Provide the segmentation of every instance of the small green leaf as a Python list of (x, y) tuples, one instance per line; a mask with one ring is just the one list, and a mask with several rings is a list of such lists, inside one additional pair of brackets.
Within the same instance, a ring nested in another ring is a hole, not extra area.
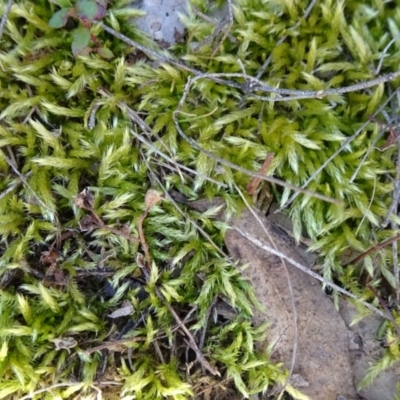
[(114, 57), (114, 55), (111, 50), (110, 50), (107, 48), (100, 48), (96, 50), (101, 57), (108, 59), (110, 59)]
[(64, 8), (53, 14), (53, 15), (49, 21), (49, 26), (56, 29), (63, 27), (66, 23), (68, 19), (70, 9), (68, 8)]
[(86, 20), (91, 22), (97, 20), (101, 20), (106, 14), (106, 8), (101, 4), (93, 0), (78, 0), (76, 4), (76, 12), (78, 17), (82, 20)]
[(90, 33), (89, 29), (86, 28), (81, 26), (74, 30), (73, 34), (72, 51), (74, 55), (75, 56), (80, 55), (84, 52), (88, 45), (90, 41)]
[(65, 8), (72, 7), (72, 4), (70, 0), (56, 0), (56, 2), (60, 7)]

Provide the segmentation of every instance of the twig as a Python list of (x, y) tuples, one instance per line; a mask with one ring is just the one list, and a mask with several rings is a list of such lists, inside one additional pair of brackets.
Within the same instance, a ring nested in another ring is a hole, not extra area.
[[(153, 133), (151, 129), (139, 115), (125, 103), (121, 101), (118, 101), (118, 105), (122, 111), (126, 111), (131, 120), (139, 125), (142, 130), (149, 136), (156, 136), (159, 141), (162, 145), (172, 156), (171, 151), (161, 138)], [(173, 164), (181, 177), (183, 181), (183, 177), (180, 168), (185, 169), (192, 170), (176, 162), (173, 158), (169, 157), (164, 153), (159, 150), (149, 141), (145, 139), (140, 135), (138, 135), (132, 129), (131, 131), (135, 138), (146, 145), (157, 154), (164, 158)], [(100, 88), (99, 93), (108, 98), (109, 98), (113, 95)]]
[(165, 360), (162, 353), (160, 348), (156, 340), (153, 340), (152, 343), (159, 358), (162, 364), (165, 364)]
[[(183, 63), (156, 51), (150, 49), (132, 40), (101, 22), (98, 24), (106, 31), (122, 41), (138, 49), (151, 56), (169, 63), (194, 74), (194, 78), (189, 78), (188, 82), (194, 82), (199, 79), (210, 79), (228, 86), (238, 88), (248, 94), (257, 91), (276, 94), (278, 97), (269, 97), (253, 96), (265, 101), (287, 101), (297, 99), (305, 99), (312, 98), (321, 99), (330, 95), (337, 95), (366, 89), (384, 83), (389, 82), (400, 76), (400, 71), (393, 72), (368, 81), (364, 81), (350, 86), (334, 89), (328, 89), (316, 91), (283, 89), (273, 87), (254, 77), (240, 73), (205, 73), (187, 66)], [(226, 78), (240, 78), (245, 80), (245, 83), (238, 83)]]
[(398, 337), (400, 338), (400, 328), (389, 309), (386, 303), (385, 302), (372, 285), (368, 284), (367, 287), (368, 288), (370, 289), (377, 298), (382, 307), (384, 308), (387, 314), (387, 318), (391, 321), (396, 331)]
[(259, 178), (291, 189), (320, 199), (335, 204), (342, 204), (342, 202), (312, 191), (301, 189), (296, 186), (276, 178), (268, 176), (243, 168), (212, 153), (202, 147), (194, 140), (185, 134), (180, 127), (177, 116), (180, 111), (187, 96), (192, 82), (198, 77), (191, 79), (189, 78), (177, 109), (173, 112), (173, 118), (175, 126), (179, 134), (190, 144), (196, 149), (211, 158), (220, 163), (233, 169), (253, 177)]
[[(84, 386), (84, 383), (78, 382), (69, 382), (65, 383), (61, 383), (55, 384), (39, 390), (32, 392), (28, 395), (26, 395), (18, 399), (19, 400), (29, 400), (33, 398), (35, 396), (42, 393), (48, 392), (54, 389), (62, 387), (69, 387), (73, 386), (80, 385)], [(121, 387), (122, 383), (113, 381), (102, 381), (104, 382), (99, 382), (99, 384), (104, 386), (109, 385), (117, 385)]]
[(1, 19), (0, 26), (0, 41), (2, 37), (3, 36), (4, 28), (8, 18), (13, 2), (13, 0), (8, 0), (8, 1)]
[(82, 349), (83, 353), (88, 354), (88, 355), (100, 350), (112, 348), (113, 347), (131, 343), (139, 341), (144, 341), (148, 338), (145, 336), (138, 336), (136, 337), (119, 340), (110, 341), (104, 342), (101, 345), (93, 347), (88, 349), (83, 350)]
[(142, 45), (135, 41), (134, 41), (121, 33), (113, 29), (102, 22), (98, 23), (104, 30), (127, 44), (136, 48), (148, 55), (155, 58), (172, 64), (180, 68), (197, 75), (198, 71), (189, 67), (183, 63), (177, 61), (168, 56), (156, 51), (152, 50), (147, 47)]
[[(213, 18), (211, 18), (205, 14), (202, 13), (198, 8), (193, 6), (193, 10), (196, 15), (204, 20), (209, 23), (212, 24), (216, 27), (213, 33), (207, 37), (198, 44), (197, 44), (193, 50), (196, 52), (197, 51), (206, 44), (211, 42), (213, 38), (217, 36), (221, 31), (223, 26), (224, 19), (221, 20), (218, 24), (211, 19)], [(236, 43), (237, 41), (235, 37), (228, 33), (228, 37), (231, 42)]]
[(392, 253), (393, 263), (394, 279), (396, 284), (395, 291), (395, 301), (398, 308), (400, 305), (400, 285), (399, 268), (398, 261), (399, 263), (398, 256), (398, 246), (397, 241), (396, 241), (392, 243)]
[(204, 368), (214, 375), (220, 376), (219, 371), (213, 368), (205, 358), (196, 343), (192, 335), (183, 323), (175, 311), (171, 306), (164, 298), (158, 288), (154, 288), (158, 296), (162, 301), (172, 315), (179, 326), (186, 335), (192, 348), (196, 355), (197, 359)]
[(386, 315), (382, 311), (370, 304), (364, 301), (357, 298), (357, 296), (351, 293), (346, 290), (322, 277), (313, 271), (309, 268), (303, 265), (279, 251), (273, 248), (265, 243), (243, 231), (238, 228), (233, 228), (244, 237), (260, 248), (265, 250), (287, 261), (295, 267), (301, 270), (314, 278), (327, 285), (333, 289), (347, 296), (356, 300), (362, 304), (370, 310), (386, 319), (388, 319)]
[[(3, 153), (3, 156), (7, 163), (12, 169), (17, 176), (18, 174), (18, 176), (22, 182), (31, 193), (39, 204), (48, 211), (50, 212), (49, 216), (52, 220), (57, 222), (57, 226), (59, 227), (59, 223), (56, 211), (53, 210), (45, 204), (32, 188), (28, 182), (25, 176), (21, 173), (19, 171), (16, 165), (12, 159), (8, 157)], [(13, 156), (10, 149), (9, 148), (10, 156), (10, 157), (14, 157)]]
[(349, 183), (353, 183), (362, 167), (364, 165), (365, 161), (368, 157), (374, 148), (379, 139), (381, 138), (384, 132), (383, 130), (381, 133), (377, 135), (377, 136), (367, 150), (356, 169), (351, 177), (349, 181)]
[[(182, 165), (180, 167), (190, 173), (194, 175), (196, 175), (203, 179), (213, 183), (218, 186), (222, 187), (223, 188), (228, 188), (228, 185), (224, 184), (224, 183), (211, 178), (197, 171)], [(154, 160), (150, 160), (152, 163), (161, 167), (174, 171), (174, 169), (168, 164), (159, 161), (155, 159)]]
[(143, 250), (145, 254), (146, 262), (148, 270), (149, 271), (150, 271), (152, 264), (149, 250), (145, 237), (143, 229), (143, 222), (149, 212), (146, 209), (145, 213), (138, 218), (137, 226), (138, 226), (139, 239)]
[(394, 185), (393, 198), (392, 202), (389, 208), (386, 216), (384, 222), (383, 220), (382, 226), (385, 227), (387, 226), (394, 211), (397, 207), (399, 203), (400, 197), (400, 142), (399, 140), (397, 141), (398, 151), (396, 163), (396, 173), (394, 181)]
[[(111, 233), (124, 238), (133, 243), (138, 243), (140, 240), (132, 236), (129, 231), (125, 231), (108, 226), (101, 218), (96, 212), (94, 208), (93, 209), (92, 195), (88, 189), (89, 188), (85, 188), (82, 192), (77, 195), (75, 199), (75, 205), (80, 208), (87, 210), (91, 213), (94, 219), (89, 222), (97, 228), (104, 229)], [(83, 230), (82, 226), (80, 230)]]
[(223, 27), (227, 29), (222, 29), (223, 31), (223, 35), (221, 39), (219, 44), (216, 46), (212, 52), (211, 56), (214, 57), (222, 45), (226, 38), (228, 36), (233, 25), (233, 17), (232, 0), (227, 0), (228, 10), (228, 15), (229, 21), (226, 27)]
[[(272, 52), (265, 61), (261, 68), (259, 70), (256, 76), (257, 79), (260, 79), (264, 73), (266, 69), (272, 60)], [(307, 19), (317, 1), (318, 0), (312, 0), (302, 16), (302, 19)], [(288, 37), (288, 35), (286, 35), (279, 39), (275, 46), (276, 47), (283, 43)], [(293, 27), (289, 28), (289, 30), (293, 30), (297, 28), (301, 23), (301, 19), (299, 19), (299, 20)]]
[(358, 233), (364, 221), (367, 217), (367, 215), (369, 212), (371, 208), (373, 201), (375, 197), (377, 182), (377, 180), (375, 176), (374, 179), (374, 183), (373, 190), (367, 209), (362, 213), (364, 214), (361, 220), (358, 224), (358, 226), (356, 230), (354, 235), (356, 236)]
[(227, 260), (229, 260), (229, 258), (212, 239), (202, 227), (200, 226), (184, 212), (162, 183), (161, 181), (152, 170), (149, 164), (145, 158), (143, 158), (148, 168), (148, 170), (163, 192), (166, 199), (171, 202), (177, 211), (193, 225), (214, 248), (217, 252)]
[[(290, 297), (290, 301), (292, 313), (294, 334), (293, 346), (293, 350), (289, 372), (288, 376), (282, 388), (278, 397), (278, 400), (281, 399), (292, 375), (294, 370), (297, 352), (298, 344), (298, 316), (297, 309), (295, 303), (292, 283), (290, 277), (285, 259), (280, 257), (286, 277), (287, 284), (289, 291)], [(253, 209), (249, 204), (246, 199), (239, 187), (235, 184), (236, 189), (244, 202), (245, 202), (246, 206), (258, 223), (268, 238), (273, 248), (277, 251), (279, 251), (273, 239), (263, 223)]]
[[(210, 365), (210, 364), (205, 358), (201, 351), (198, 347), (192, 335), (175, 311), (165, 298), (161, 291), (155, 286), (154, 289), (155, 293), (159, 299), (169, 311), (175, 320), (179, 327), (186, 335), (189, 340), (190, 345), (196, 355), (197, 359), (201, 365), (203, 367), (207, 370), (214, 375), (220, 376), (220, 373)], [(147, 281), (151, 280), (150, 279), (150, 275), (148, 270), (141, 265), (142, 263), (137, 259), (138, 264), (143, 272)]]
[[(370, 122), (371, 121), (366, 121), (360, 128), (341, 145), (339, 149), (332, 154), (319, 168), (311, 175), (301, 187), (303, 189), (308, 186), (309, 183), (314, 180), (317, 175), (339, 154), (357, 137)], [(294, 193), (286, 202), (286, 203), (281, 206), (276, 212), (282, 211), (282, 209), (290, 205), (297, 197), (299, 193)], [(382, 111), (389, 101), (393, 98), (397, 91), (397, 90), (391, 94), (375, 113), (374, 115), (376, 115)]]
[(344, 267), (351, 264), (354, 265), (356, 264), (370, 254), (371, 254), (399, 240), (400, 240), (400, 234), (397, 234), (397, 235), (373, 246), (369, 249), (358, 256), (356, 257), (352, 260), (348, 262), (343, 265)]
[(218, 299), (218, 295), (216, 295), (213, 299), (209, 307), (208, 308), (206, 313), (204, 325), (200, 336), (199, 343), (199, 349), (202, 350), (204, 346), (205, 338), (211, 313), (214, 308), (216, 303)]
[[(16, 188), (22, 183), (21, 179), (20, 178), (19, 180), (15, 182), (6, 189), (0, 194), (0, 200), (4, 198), (5, 196), (11, 192)], [(29, 171), (25, 176), (26, 178), (30, 176), (32, 173), (32, 171)]]
[[(192, 335), (175, 311), (165, 298), (161, 291), (155, 285), (154, 289), (155, 293), (159, 299), (169, 311), (175, 320), (179, 327), (186, 335), (192, 348), (196, 355), (197, 359), (204, 368), (214, 375), (220, 376), (219, 370), (214, 369), (211, 365), (206, 359), (198, 347)], [(139, 266), (145, 275), (146, 281), (150, 280), (149, 270), (145, 268), (143, 264), (140, 259), (140, 255), (137, 258), (138, 267)]]
[(383, 61), (384, 58), (391, 45), (400, 37), (400, 33), (397, 33), (387, 45), (382, 52), (378, 65), (375, 71), (374, 72), (375, 75), (378, 75), (380, 71)]

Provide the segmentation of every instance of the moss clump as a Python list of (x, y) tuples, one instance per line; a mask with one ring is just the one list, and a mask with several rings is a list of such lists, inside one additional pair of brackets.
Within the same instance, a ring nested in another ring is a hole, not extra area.
[[(47, 24), (59, 7), (47, 1), (21, 1), (13, 4), (1, 42), (0, 106), (0, 276), (0, 398), (17, 398), (38, 390), (37, 398), (72, 398), (117, 386), (124, 399), (185, 398), (227, 385), (243, 394), (260, 392), (283, 378), (284, 373), (268, 361), (268, 354), (257, 354), (254, 344), (263, 334), (248, 325), (253, 301), (248, 284), (220, 253), (225, 226), (208, 220), (209, 215), (190, 214), (214, 241), (215, 246), (168, 201), (155, 205), (144, 220), (143, 228), (152, 263), (147, 280), (137, 257), (143, 250), (138, 241), (138, 221), (146, 210), (145, 199), (148, 188), (176, 189), (190, 197), (222, 195), (233, 209), (240, 205), (234, 183), (244, 188), (250, 179), (246, 174), (223, 167), (188, 144), (177, 132), (174, 117), (190, 73), (164, 62), (156, 67), (147, 58), (140, 60), (131, 54), (132, 48), (96, 26), (92, 28), (103, 45), (116, 56), (106, 60), (97, 53), (75, 58), (71, 53), (72, 36), (68, 27), (56, 31)], [(275, 154), (271, 172), (285, 181), (300, 186), (361, 126), (360, 134), (314, 178), (307, 188), (344, 201), (344, 206), (332, 205), (306, 195), (297, 197), (290, 209), (298, 237), (303, 225), (324, 257), (323, 274), (328, 280), (334, 276), (368, 299), (373, 295), (357, 286), (359, 275), (364, 272), (378, 289), (382, 279), (389, 284), (389, 299), (396, 283), (389, 266), (391, 253), (384, 253), (373, 269), (371, 258), (365, 257), (364, 264), (345, 271), (338, 266), (338, 257), (347, 247), (361, 251), (393, 234), (389, 229), (378, 230), (391, 201), (394, 148), (379, 151), (385, 140), (378, 125), (370, 118), (388, 98), (398, 81), (350, 94), (284, 102), (265, 102), (238, 89), (206, 78), (197, 80), (188, 94), (178, 117), (181, 129), (207, 151), (256, 172), (269, 152)], [(321, 2), (314, 7), (305, 21), (302, 17), (307, 2), (241, 0), (236, 2), (230, 36), (222, 44), (208, 42), (194, 50), (213, 30), (213, 26), (189, 11), (187, 42), (175, 46), (169, 53), (201, 72), (242, 73), (242, 65), (248, 75), (257, 76), (265, 61), (270, 60), (260, 78), (269, 86), (306, 90), (344, 87), (373, 77), (384, 48), (396, 35), (400, 21), (398, 9), (382, 2)], [(199, 370), (176, 323), (168, 307), (172, 307), (196, 337), (204, 336), (203, 355), (222, 375), (221, 380)], [(125, 1), (113, 1), (103, 22), (145, 45), (151, 42), (126, 21), (138, 11), (127, 11)], [(240, 311), (233, 320), (207, 314), (220, 298)], [(394, 72), (398, 66), (397, 39), (383, 58), (381, 72)], [(83, 190), (91, 199), (94, 213), (76, 202)], [(124, 307), (126, 300), (132, 307), (130, 314), (110, 319), (109, 314)], [(289, 198), (289, 190), (274, 189), (282, 204)], [(205, 12), (204, 2), (192, 2)], [(397, 356), (393, 345), (387, 354)]]

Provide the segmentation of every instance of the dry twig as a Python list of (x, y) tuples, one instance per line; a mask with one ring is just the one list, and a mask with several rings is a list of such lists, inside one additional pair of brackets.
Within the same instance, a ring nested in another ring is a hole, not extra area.
[[(278, 397), (278, 400), (281, 399), (289, 382), (294, 370), (296, 359), (298, 343), (298, 315), (295, 303), (292, 284), (285, 259), (280, 257), (285, 272), (287, 284), (290, 293), (291, 309), (292, 313), (294, 334), (293, 349), (290, 368), (288, 376), (282, 388)], [(260, 226), (268, 238), (271, 244), (276, 251), (278, 251), (278, 248), (275, 243), (272, 237), (258, 216), (254, 211), (247, 201), (245, 197), (239, 187), (235, 185), (237, 191), (242, 199), (245, 203), (248, 209), (257, 221)]]
[(8, 1), (1, 19), (0, 26), (0, 41), (3, 35), (4, 29), (4, 28), (8, 18), (9, 13), (10, 13), (13, 2), (13, 0), (8, 0)]
[[(318, 174), (339, 154), (366, 128), (370, 121), (366, 121), (354, 134), (346, 139), (337, 151), (336, 151), (316, 170), (306, 181), (301, 187), (303, 189), (308, 186), (309, 183), (313, 181)], [(282, 211), (282, 209), (290, 205), (298, 196), (300, 192), (293, 194), (286, 202), (286, 203), (279, 208), (276, 212)], [(378, 109), (374, 114), (375, 115), (381, 112), (388, 103), (395, 95), (397, 90), (391, 94), (386, 100)]]
[[(262, 242), (257, 238), (252, 236), (245, 232), (237, 228), (234, 228), (236, 231), (255, 245), (262, 249), (279, 257), (287, 261), (292, 265), (297, 268), (321, 282), (335, 290), (351, 298), (356, 300), (370, 310), (386, 319), (389, 319), (382, 311), (370, 304), (360, 299), (355, 295), (342, 288), (334, 283), (329, 281), (302, 264), (294, 260), (283, 253)], [(400, 238), (400, 235), (397, 236)]]

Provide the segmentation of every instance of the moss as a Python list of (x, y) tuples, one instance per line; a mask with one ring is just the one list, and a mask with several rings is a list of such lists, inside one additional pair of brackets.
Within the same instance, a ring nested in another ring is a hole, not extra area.
[[(192, 198), (222, 195), (233, 208), (240, 206), (233, 182), (244, 188), (251, 179), (243, 173), (223, 167), (188, 144), (178, 133), (173, 119), (190, 73), (163, 62), (155, 68), (146, 60), (130, 60), (131, 47), (96, 27), (98, 39), (114, 52), (114, 58), (104, 59), (97, 53), (75, 58), (71, 53), (72, 34), (68, 27), (56, 31), (47, 24), (57, 8), (52, 2), (23, 0), (13, 5), (2, 40), (0, 79), (0, 234), (1, 295), (0, 300), (0, 398), (18, 398), (32, 391), (52, 387), (34, 398), (62, 398), (92, 392), (106, 370), (126, 398), (151, 399), (164, 397), (183, 399), (203, 390), (197, 383), (205, 379), (218, 389), (218, 381), (189, 367), (193, 357), (185, 358), (185, 336), (177, 330), (170, 312), (157, 295), (157, 287), (182, 318), (192, 313), (185, 325), (196, 335), (208, 329), (202, 352), (222, 374), (220, 385), (227, 379), (241, 394), (260, 392), (282, 379), (284, 372), (268, 361), (268, 355), (256, 353), (254, 345), (263, 333), (250, 327), (251, 289), (242, 277), (197, 230), (168, 201), (156, 205), (144, 221), (144, 230), (153, 263), (150, 281), (146, 283), (136, 257), (141, 247), (128, 237), (138, 237), (138, 219), (145, 210), (145, 194), (149, 188), (159, 188), (156, 177), (169, 189), (174, 188)], [(344, 201), (343, 207), (306, 196), (298, 196), (289, 209), (298, 238), (304, 227), (323, 257), (322, 272), (327, 279), (337, 278), (361, 296), (373, 297), (356, 283), (362, 273), (378, 288), (381, 281), (388, 282), (392, 294), (395, 281), (390, 266), (391, 252), (384, 253), (372, 269), (370, 257), (360, 267), (343, 269), (337, 262), (345, 249), (362, 251), (392, 235), (391, 229), (378, 229), (391, 202), (394, 148), (380, 151), (385, 142), (379, 127), (370, 117), (388, 98), (398, 81), (354, 93), (330, 95), (325, 98), (264, 103), (239, 89), (202, 78), (193, 85), (179, 115), (181, 129), (206, 150), (250, 170), (258, 171), (268, 153), (274, 153), (272, 172), (285, 181), (300, 186), (365, 122), (359, 135), (319, 173), (307, 188)], [(206, 72), (241, 73), (240, 59), (248, 75), (256, 76), (269, 56), (271, 61), (260, 78), (271, 87), (304, 90), (337, 88), (374, 78), (374, 70), (386, 45), (397, 35), (400, 18), (398, 8), (379, 1), (319, 2), (305, 21), (300, 18), (308, 2), (238, 0), (234, 8), (234, 23), (229, 33), (236, 39), (206, 43), (196, 51), (192, 49), (212, 32), (214, 27), (189, 11), (187, 41), (169, 50), (176, 57), (180, 57), (191, 67)], [(139, 42), (149, 44), (149, 40), (126, 21), (136, 11), (124, 12), (125, 1), (110, 2), (105, 22)], [(233, 321), (207, 319), (207, 311), (219, 295), (240, 311)], [(223, 245), (223, 225), (211, 222), (207, 216), (190, 214), (219, 247)], [(93, 208), (105, 226), (96, 225), (89, 211), (77, 206), (76, 197), (87, 187), (93, 194)], [(397, 70), (399, 40), (395, 40), (383, 59), (381, 74)], [(106, 317), (128, 300), (134, 306), (133, 314), (116, 320)], [(150, 128), (147, 136), (130, 118), (124, 103), (140, 115)], [(157, 151), (198, 172), (194, 175), (167, 162)], [(76, 346), (56, 348), (54, 340), (73, 338)], [(289, 189), (274, 188), (282, 204), (289, 198)], [(104, 351), (110, 341), (125, 340), (119, 347)], [(138, 132), (152, 145), (141, 144), (131, 133)], [(206, 12), (204, 2), (192, 2)], [(91, 354), (90, 348), (107, 344)], [(398, 357), (393, 345), (388, 351)]]

